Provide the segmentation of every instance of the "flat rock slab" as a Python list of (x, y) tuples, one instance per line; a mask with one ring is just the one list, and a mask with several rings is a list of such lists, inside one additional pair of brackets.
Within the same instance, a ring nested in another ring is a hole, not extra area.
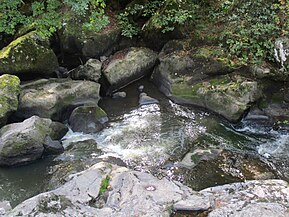
[(170, 216), (173, 210), (200, 211), (198, 212), (206, 211), (210, 217), (225, 216), (247, 216), (254, 213), (254, 216), (264, 216), (263, 213), (267, 216), (288, 216), (289, 201), (289, 188), (287, 183), (281, 180), (251, 181), (243, 183), (238, 183), (209, 188), (199, 192), (193, 191), (180, 183), (163, 178), (159, 179), (149, 174), (130, 170), (126, 168), (106, 163), (98, 163), (87, 170), (70, 176), (70, 181), (55, 190), (40, 194), (23, 202), (9, 212), (7, 216), (14, 216), (18, 214), (26, 216), (114, 216), (122, 217), (131, 216)]
[(19, 107), (17, 113), (15, 114), (18, 118), (23, 119), (36, 115), (45, 118), (50, 118), (54, 120), (63, 120), (68, 117), (69, 113), (76, 107), (81, 105), (88, 104), (97, 105), (99, 98), (99, 93), (100, 85), (97, 83), (89, 81), (77, 81), (69, 79), (42, 79), (37, 81), (24, 85), (20, 88), (22, 88), (19, 100)]

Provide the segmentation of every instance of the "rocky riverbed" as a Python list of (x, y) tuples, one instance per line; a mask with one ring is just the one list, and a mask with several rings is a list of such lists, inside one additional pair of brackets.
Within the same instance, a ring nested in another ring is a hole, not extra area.
[[(43, 40), (33, 31), (18, 38), (0, 51), (0, 126), (0, 215), (5, 216), (158, 216), (178, 216), (187, 213), (197, 216), (249, 216), (288, 216), (289, 193), (288, 140), (288, 97), (287, 76), (273, 77), (270, 66), (260, 65), (247, 67), (229, 64), (217, 47), (205, 45), (192, 47), (187, 40), (174, 40), (167, 43), (160, 52), (144, 47), (128, 46), (124, 49), (116, 47), (108, 52), (108, 48), (93, 49), (83, 42), (81, 48), (86, 62), (70, 71), (58, 66), (57, 59), (48, 42)], [(107, 44), (115, 44), (116, 37), (107, 37)], [(25, 66), (22, 61), (30, 61)]]

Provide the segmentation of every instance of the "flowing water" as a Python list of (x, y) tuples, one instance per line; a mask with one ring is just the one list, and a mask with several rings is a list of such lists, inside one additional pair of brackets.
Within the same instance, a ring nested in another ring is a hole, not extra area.
[[(108, 126), (99, 133), (89, 135), (70, 131), (63, 139), (63, 145), (68, 150), (58, 156), (47, 156), (32, 164), (15, 168), (0, 168), (0, 200), (9, 200), (14, 206), (25, 199), (48, 189), (49, 184), (54, 174), (55, 168), (68, 167), (66, 162), (80, 163), (87, 166), (93, 162), (110, 159), (117, 159), (130, 168), (151, 173), (158, 177), (164, 177), (180, 181), (197, 190), (214, 185), (259, 178), (280, 178), (289, 179), (287, 159), (289, 152), (289, 136), (284, 132), (278, 132), (264, 126), (260, 126), (249, 122), (242, 122), (237, 126), (233, 126), (224, 120), (201, 109), (177, 105), (166, 98), (150, 83), (142, 79), (123, 90), (127, 92), (127, 97), (123, 99), (103, 99), (99, 105), (106, 111), (110, 119)], [(137, 87), (141, 84), (145, 86), (145, 92), (150, 96), (159, 100), (159, 104), (154, 104), (138, 106), (138, 92)], [(88, 145), (84, 142), (78, 142), (90, 139)], [(91, 141), (96, 141), (95, 146)]]

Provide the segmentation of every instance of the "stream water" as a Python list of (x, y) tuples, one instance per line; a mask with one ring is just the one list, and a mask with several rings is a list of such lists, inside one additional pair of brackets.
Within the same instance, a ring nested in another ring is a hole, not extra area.
[[(46, 156), (42, 159), (32, 164), (14, 168), (0, 168), (0, 200), (9, 200), (13, 207), (22, 201), (47, 189), (54, 175), (55, 168), (62, 168), (70, 166), (67, 162), (73, 162), (74, 166), (79, 163), (86, 166), (99, 161), (113, 159), (133, 169), (151, 173), (158, 177), (164, 177), (180, 181), (197, 190), (215, 185), (251, 179), (282, 178), (288, 180), (289, 172), (287, 160), (289, 152), (289, 135), (284, 132), (275, 131), (267, 127), (244, 121), (237, 126), (233, 126), (219, 117), (197, 108), (181, 106), (173, 103), (165, 97), (147, 80), (141, 80), (124, 89), (127, 93), (127, 97), (123, 99), (113, 99), (109, 98), (101, 100), (100, 105), (108, 114), (110, 121), (107, 127), (99, 133), (89, 135), (70, 131), (63, 139), (63, 144), (68, 150), (58, 156)], [(139, 93), (137, 89), (138, 85), (144, 85), (146, 94), (159, 100), (159, 104), (138, 106), (138, 97)], [(84, 141), (90, 139), (88, 145), (80, 145), (79, 141)], [(96, 141), (97, 145), (92, 145), (91, 140)]]

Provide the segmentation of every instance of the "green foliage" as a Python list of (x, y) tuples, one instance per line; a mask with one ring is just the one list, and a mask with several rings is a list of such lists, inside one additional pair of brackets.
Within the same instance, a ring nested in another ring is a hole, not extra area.
[(119, 23), (122, 29), (122, 35), (128, 37), (132, 37), (140, 33), (140, 31), (148, 29), (151, 30), (159, 30), (164, 33), (170, 31), (174, 30), (176, 25), (183, 25), (188, 21), (192, 21), (196, 16), (196, 11), (197, 5), (187, 1), (173, 0), (155, 0), (151, 1), (147, 1), (133, 2), (119, 15)]
[(31, 28), (36, 29), (40, 36), (44, 37), (49, 37), (63, 26), (63, 11), (68, 10), (74, 12), (76, 16), (78, 16), (85, 20), (83, 28), (91, 30), (98, 31), (109, 23), (108, 17), (105, 14), (105, 6), (106, 8), (105, 0), (41, 0), (24, 1), (20, 0), (1, 0), (0, 7), (0, 33), (4, 33), (12, 35), (20, 28), (23, 26), (31, 26)]
[(288, 20), (289, 2), (274, 0), (276, 1), (260, 0), (251, 1), (231, 0), (226, 0), (210, 13), (213, 20), (214, 19), (223, 22), (227, 27), (221, 36), (221, 40), (223, 41), (222, 46), (227, 49), (230, 54), (238, 58), (245, 64), (250, 62), (253, 63), (257, 63), (265, 59), (272, 60), (274, 59), (274, 43), (276, 38), (288, 33)]
[(107, 189), (109, 185), (110, 177), (108, 176), (106, 176), (106, 178), (102, 180), (99, 192), (100, 195), (104, 193)]

